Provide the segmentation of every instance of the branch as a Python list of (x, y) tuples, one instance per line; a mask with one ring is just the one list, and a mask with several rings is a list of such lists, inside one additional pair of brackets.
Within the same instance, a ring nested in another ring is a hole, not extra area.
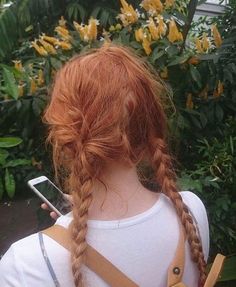
[(183, 43), (180, 50), (180, 54), (182, 53), (184, 48), (185, 48), (185, 45), (188, 33), (191, 27), (192, 21), (198, 4), (198, 0), (190, 0), (190, 1), (188, 5), (188, 15), (187, 22), (184, 27), (183, 32)]

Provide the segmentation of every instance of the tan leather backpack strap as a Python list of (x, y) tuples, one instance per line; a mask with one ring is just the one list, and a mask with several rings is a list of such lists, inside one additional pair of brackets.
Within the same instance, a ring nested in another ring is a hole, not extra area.
[(62, 226), (58, 225), (54, 225), (46, 229), (41, 231), (44, 234), (48, 236), (58, 243), (66, 249), (68, 249), (70, 252), (70, 237), (67, 229)]
[(185, 260), (185, 236), (183, 227), (181, 223), (179, 223), (180, 227), (179, 238), (177, 247), (176, 252), (174, 258), (169, 267), (168, 272), (167, 286), (170, 287), (185, 287), (185, 286), (182, 282), (181, 283), (184, 270)]
[(89, 245), (87, 246), (86, 255), (86, 261), (85, 263), (87, 267), (93, 271), (98, 275), (112, 287), (137, 287), (139, 286), (135, 283), (122, 272), (103, 256), (93, 248)]
[(217, 254), (217, 255), (213, 263), (209, 273), (208, 274), (206, 281), (204, 285), (204, 287), (212, 287), (214, 286), (216, 282), (219, 277), (222, 270), (225, 258), (226, 257), (221, 254)]
[[(85, 263), (85, 265), (103, 279), (109, 286), (114, 287), (137, 287), (139, 286), (130, 279), (102, 255), (89, 245), (87, 245)], [(59, 225), (55, 225), (41, 232), (45, 234), (57, 242), (65, 248), (70, 250), (70, 238), (69, 233), (67, 229)]]

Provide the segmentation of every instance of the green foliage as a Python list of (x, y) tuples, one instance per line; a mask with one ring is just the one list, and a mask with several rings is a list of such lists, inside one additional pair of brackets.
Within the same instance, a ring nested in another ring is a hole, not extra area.
[[(236, 168), (236, 154), (235, 150), (236, 144), (236, 136), (231, 136), (236, 134), (236, 122), (231, 119), (227, 122), (225, 131), (221, 138), (216, 138), (197, 140), (195, 144), (192, 148), (193, 152), (196, 153), (193, 163), (189, 162), (188, 158), (185, 159), (185, 167), (187, 167), (180, 177), (179, 184), (184, 190), (192, 190), (198, 193), (200, 197), (206, 203), (210, 225), (211, 238), (214, 249), (210, 250), (214, 253), (218, 250), (222, 252), (233, 253), (236, 247), (236, 220), (235, 216), (236, 212), (236, 180), (235, 176)], [(227, 236), (227, 241), (224, 240)]]
[(22, 143), (22, 139), (15, 137), (0, 137), (0, 199), (1, 199), (4, 193), (5, 190), (9, 198), (13, 198), (15, 194), (15, 180), (13, 174), (11, 173), (11, 169), (16, 167), (19, 166), (30, 165), (31, 161), (26, 159), (22, 159), (18, 158), (14, 159), (9, 159), (11, 158), (10, 154), (7, 149), (15, 147), (21, 144)]
[(235, 270), (236, 262), (236, 256), (232, 256), (228, 258), (227, 258), (225, 262), (223, 271), (221, 276), (219, 280), (221, 282), (229, 281), (234, 280), (236, 280), (236, 274)]

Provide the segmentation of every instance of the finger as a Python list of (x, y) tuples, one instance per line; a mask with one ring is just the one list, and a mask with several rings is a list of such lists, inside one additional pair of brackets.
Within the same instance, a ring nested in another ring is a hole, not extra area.
[(51, 219), (52, 217), (54, 220), (58, 220), (57, 219), (59, 216), (54, 212), (50, 212)]
[(50, 210), (50, 209), (46, 203), (42, 203), (41, 206), (42, 209), (46, 210)]

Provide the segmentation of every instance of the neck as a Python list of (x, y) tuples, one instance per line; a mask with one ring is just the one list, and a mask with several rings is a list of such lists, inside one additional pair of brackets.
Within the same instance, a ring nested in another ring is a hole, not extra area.
[(100, 219), (105, 220), (116, 219), (120, 218), (134, 215), (135, 212), (138, 213), (146, 208), (150, 203), (150, 198), (152, 201), (155, 196), (154, 202), (156, 199), (156, 195), (153, 197), (153, 193), (143, 187), (139, 180), (137, 172), (136, 166), (132, 166), (122, 163), (111, 163), (106, 166), (102, 173), (101, 180), (96, 182), (93, 188), (93, 201), (90, 207), (89, 212), (89, 219)]

